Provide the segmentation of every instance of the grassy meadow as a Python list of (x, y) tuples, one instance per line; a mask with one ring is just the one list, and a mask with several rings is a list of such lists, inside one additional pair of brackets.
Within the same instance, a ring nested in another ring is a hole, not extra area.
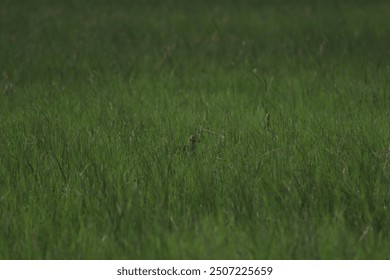
[(233, 1), (102, 1), (0, 0), (0, 259), (390, 259), (390, 16), (390, 3), (386, 1), (285, 0)]

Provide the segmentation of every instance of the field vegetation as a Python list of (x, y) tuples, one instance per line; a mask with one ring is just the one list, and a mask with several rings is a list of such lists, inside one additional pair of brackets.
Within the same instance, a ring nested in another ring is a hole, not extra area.
[(281, 1), (102, 1), (1, 0), (0, 6), (0, 259), (390, 259), (390, 3), (386, 1)]

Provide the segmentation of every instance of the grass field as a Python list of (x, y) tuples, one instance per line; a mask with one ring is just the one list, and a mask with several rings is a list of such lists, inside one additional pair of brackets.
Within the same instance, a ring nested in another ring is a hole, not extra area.
[(390, 3), (386, 1), (267, 1), (97, 1), (1, 0), (0, 8), (0, 259), (390, 259), (390, 16)]

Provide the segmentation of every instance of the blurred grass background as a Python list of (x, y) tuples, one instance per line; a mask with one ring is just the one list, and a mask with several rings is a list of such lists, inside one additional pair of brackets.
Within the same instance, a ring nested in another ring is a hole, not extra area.
[[(389, 53), (390, 5), (385, 1), (110, 1), (2, 1), (0, 5), (0, 254), (1, 259), (388, 259), (390, 219), (388, 214), (390, 194), (389, 181), (390, 136), (389, 115)], [(185, 148), (191, 135), (198, 139), (193, 153), (187, 153)]]

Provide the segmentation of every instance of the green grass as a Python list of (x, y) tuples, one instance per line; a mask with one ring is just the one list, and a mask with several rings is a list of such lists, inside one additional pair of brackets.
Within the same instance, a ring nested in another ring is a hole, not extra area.
[[(196, 1), (184, 4), (180, 1), (3, 1), (0, 7), (0, 259), (390, 259), (390, 18), (390, 4), (385, 1), (233, 1)], [(191, 134), (198, 138), (196, 143), (188, 144)]]

